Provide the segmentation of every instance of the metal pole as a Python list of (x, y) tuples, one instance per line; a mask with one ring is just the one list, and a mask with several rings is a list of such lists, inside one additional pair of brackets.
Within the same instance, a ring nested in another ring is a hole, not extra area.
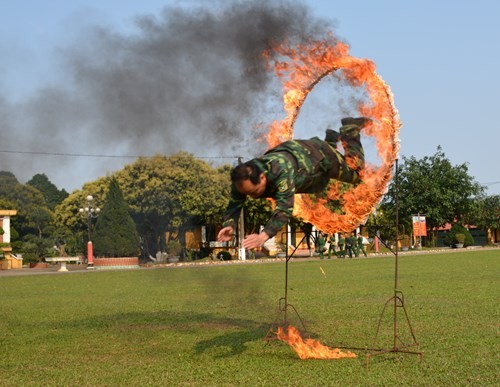
[(395, 161), (395, 175), (396, 197), (396, 239), (395, 262), (394, 297), (394, 316), (394, 322), (393, 326), (394, 332), (393, 339), (394, 337), (394, 350), (397, 346), (397, 307), (398, 299), (397, 294), (398, 290), (398, 258), (399, 244), (398, 246), (399, 238), (399, 186), (398, 171), (398, 158)]
[(91, 213), (90, 204), (89, 202), (88, 214), (87, 212), (88, 224), (88, 234), (87, 255), (87, 262), (88, 268), (93, 268), (93, 263), (94, 265), (93, 258), (93, 245), (91, 239)]
[(90, 207), (87, 212), (87, 216), (88, 234), (88, 242), (92, 241), (91, 240), (91, 216)]
[(91, 220), (92, 217), (97, 217), (100, 211), (100, 208), (93, 206), (92, 202), (93, 198), (91, 195), (88, 195), (86, 199), (87, 201), (87, 207), (78, 209), (81, 214), (87, 217), (87, 230), (88, 234), (87, 251), (87, 261), (88, 269), (93, 269), (93, 247), (91, 239), (92, 239), (91, 230), (92, 225)]
[(286, 230), (286, 259), (285, 268), (286, 266), (285, 273), (285, 291), (284, 300), (285, 304), (284, 313), (284, 324), (287, 324), (288, 321), (287, 316), (287, 312), (288, 300), (287, 296), (288, 286), (288, 267), (289, 257), (288, 253), (289, 235), (289, 223), (287, 223)]

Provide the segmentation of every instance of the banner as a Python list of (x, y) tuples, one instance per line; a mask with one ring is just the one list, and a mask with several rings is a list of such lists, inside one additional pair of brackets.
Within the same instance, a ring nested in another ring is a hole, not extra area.
[(425, 216), (413, 216), (412, 218), (413, 230), (413, 234), (415, 237), (422, 236), (427, 236), (426, 231), (426, 220)]

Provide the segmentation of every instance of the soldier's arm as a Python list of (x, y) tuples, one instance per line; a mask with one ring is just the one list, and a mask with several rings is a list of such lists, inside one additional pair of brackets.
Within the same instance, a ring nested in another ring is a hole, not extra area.
[(223, 225), (222, 223), (223, 228), (228, 226), (233, 228), (233, 231), (236, 227), (236, 224), (241, 212), (241, 209), (246, 199), (246, 195), (241, 194), (236, 188), (234, 183), (231, 188), (231, 194), (229, 202), (223, 216)]
[(290, 219), (292, 215), (294, 204), (295, 185), (289, 170), (284, 170), (277, 182), (277, 186), (278, 188), (274, 198), (276, 201), (276, 207), (271, 217), (263, 230), (270, 238), (276, 235)]

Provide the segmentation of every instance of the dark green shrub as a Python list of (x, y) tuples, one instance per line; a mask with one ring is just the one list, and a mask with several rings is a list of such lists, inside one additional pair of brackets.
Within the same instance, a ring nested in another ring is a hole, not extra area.
[(179, 256), (181, 252), (182, 248), (182, 247), (179, 241), (175, 240), (171, 240), (167, 242), (166, 246), (167, 252), (169, 256)]
[(93, 236), (94, 250), (97, 256), (108, 257), (138, 257), (140, 250), (140, 241), (136, 226), (129, 212), (128, 206), (124, 200), (122, 192), (116, 179), (112, 178), (110, 181), (109, 188), (103, 208), (97, 220)]
[(466, 227), (457, 223), (454, 223), (450, 230), (443, 239), (444, 244), (449, 246), (453, 246), (458, 243), (463, 243), (464, 247), (474, 245), (474, 240), (471, 234)]
[(56, 251), (53, 247), (54, 245), (53, 240), (45, 238), (41, 238), (37, 236), (32, 234), (28, 234), (23, 238), (23, 242), (21, 246), (21, 251), (23, 255), (23, 259), (24, 263), (30, 263), (41, 262), (46, 257), (53, 256)]

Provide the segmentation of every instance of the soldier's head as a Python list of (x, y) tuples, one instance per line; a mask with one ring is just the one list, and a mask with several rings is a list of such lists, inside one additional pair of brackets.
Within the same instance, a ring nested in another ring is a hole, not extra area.
[(250, 160), (233, 168), (231, 172), (231, 179), (238, 191), (242, 194), (255, 198), (261, 197), (265, 190), (267, 182), (266, 176), (256, 163), (252, 160)]

